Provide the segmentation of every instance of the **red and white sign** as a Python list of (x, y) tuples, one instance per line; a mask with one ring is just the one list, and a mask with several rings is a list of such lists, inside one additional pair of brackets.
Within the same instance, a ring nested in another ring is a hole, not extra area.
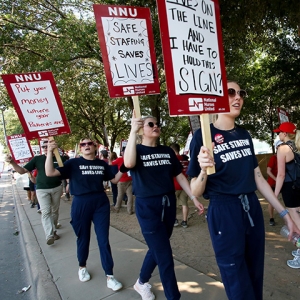
[(62, 105), (52, 72), (38, 72), (36, 73), (12, 74), (2, 75), (2, 78), (22, 125), (27, 138), (29, 140), (43, 137), (47, 137), (70, 133), (71, 131)]
[(218, 1), (204, 0), (200, 2), (195, 0), (184, 1), (182, 0), (157, 0), (158, 11), (163, 51), (170, 113), (171, 116), (184, 115), (222, 113), (229, 112), (228, 94), (221, 32), (220, 15)]
[(289, 117), (288, 113), (285, 109), (281, 108), (277, 108), (278, 112), (279, 123), (281, 124), (285, 122), (289, 122)]
[(7, 140), (9, 149), (13, 159), (16, 163), (25, 163), (31, 160), (34, 155), (31, 149), (29, 142), (26, 138), (25, 134), (19, 134), (17, 135), (7, 136)]
[(103, 5), (95, 4), (93, 6), (100, 45), (110, 98), (145, 95), (148, 94), (159, 94), (160, 91), (154, 46), (154, 40), (151, 21), (150, 9), (130, 6)]

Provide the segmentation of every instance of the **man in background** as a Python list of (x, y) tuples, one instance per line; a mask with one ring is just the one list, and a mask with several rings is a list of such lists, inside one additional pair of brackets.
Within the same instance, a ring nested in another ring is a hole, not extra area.
[[(15, 171), (20, 174), (24, 174), (32, 171), (37, 168), (36, 187), (36, 194), (39, 202), (42, 215), (41, 217), (42, 223), (46, 238), (46, 243), (51, 246), (54, 242), (54, 241), (60, 239), (59, 235), (56, 234), (56, 230), (61, 226), (58, 222), (60, 201), (63, 189), (62, 183), (60, 177), (47, 177), (45, 173), (45, 164), (47, 152), (48, 145), (48, 141), (43, 141), (41, 146), (43, 154), (35, 156), (23, 167), (19, 166), (12, 158), (9, 154), (6, 157), (6, 161), (10, 163)], [(53, 158), (53, 164), (55, 168), (58, 167), (58, 163), (56, 160), (55, 155)], [(62, 161), (66, 161), (65, 157), (61, 157)]]

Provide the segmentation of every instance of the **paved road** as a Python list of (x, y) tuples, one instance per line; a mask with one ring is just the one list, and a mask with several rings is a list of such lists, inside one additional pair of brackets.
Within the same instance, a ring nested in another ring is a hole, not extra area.
[[(3, 172), (0, 181), (0, 234), (1, 238), (0, 247), (0, 272), (1, 276), (0, 285), (0, 300), (12, 300), (17, 299), (28, 300), (35, 299), (36, 290), (34, 286), (32, 286), (32, 279), (24, 244), (23, 237), (20, 228), (18, 212), (15, 208), (15, 203), (14, 196), (11, 184), (11, 177), (9, 173)], [(28, 287), (30, 284), (31, 288), (27, 292), (19, 293), (24, 287)]]

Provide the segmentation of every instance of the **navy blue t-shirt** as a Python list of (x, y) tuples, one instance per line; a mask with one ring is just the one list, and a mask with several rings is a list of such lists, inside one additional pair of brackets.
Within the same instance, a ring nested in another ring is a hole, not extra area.
[[(219, 130), (211, 124), (211, 130), (212, 140), (215, 144), (214, 151), (214, 156), (216, 173), (208, 176), (206, 187), (204, 193), (204, 198), (209, 199), (211, 195), (218, 195), (225, 194), (236, 195), (253, 192), (257, 189), (254, 176), (254, 170), (258, 165), (254, 150), (252, 139), (249, 133), (245, 129), (238, 127), (228, 131)], [(193, 136), (190, 146), (190, 161), (187, 174), (192, 177), (197, 177), (201, 171), (197, 157), (199, 153), (200, 149), (203, 144), (201, 129), (198, 129)]]
[(136, 147), (137, 154), (135, 167), (129, 170), (132, 177), (133, 191), (134, 196), (142, 198), (167, 194), (171, 192), (175, 192), (173, 178), (182, 172), (182, 166), (176, 156), (174, 151), (169, 147), (160, 145), (156, 147), (150, 147), (139, 144)]
[(61, 173), (61, 177), (65, 179), (70, 179), (70, 189), (73, 195), (77, 196), (86, 194), (91, 193), (104, 192), (103, 181), (108, 181), (114, 178), (115, 176), (109, 166), (105, 161), (97, 159), (93, 160), (87, 160), (82, 157), (71, 159), (65, 162), (63, 167), (58, 167), (57, 170)]

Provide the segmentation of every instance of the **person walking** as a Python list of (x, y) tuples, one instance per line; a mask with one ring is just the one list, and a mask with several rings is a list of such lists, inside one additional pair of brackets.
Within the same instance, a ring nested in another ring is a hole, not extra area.
[[(294, 155), (300, 152), (300, 132), (293, 123), (289, 122), (284, 122), (278, 127), (279, 128), (272, 130), (278, 134), (279, 138), (282, 143), (277, 152), (277, 161), (278, 171), (277, 175), (275, 191), (275, 195), (278, 195), (281, 191), (282, 195), (283, 201), (290, 214), (291, 217), (300, 230), (300, 215), (298, 211), (300, 204), (300, 189), (296, 188), (293, 183), (295, 171), (296, 166), (294, 162)], [(287, 261), (287, 265), (292, 268), (300, 268), (300, 252), (296, 250), (292, 252), (294, 259)]]
[[(19, 166), (15, 161), (13, 161), (10, 155), (7, 154), (6, 161), (10, 163), (16, 172), (20, 174), (24, 174), (32, 171), (36, 168), (38, 173), (36, 179), (36, 193), (39, 203), (41, 211), (41, 218), (46, 238), (46, 243), (51, 246), (54, 242), (54, 241), (59, 239), (59, 235), (57, 235), (56, 230), (62, 226), (58, 222), (60, 201), (63, 189), (61, 179), (58, 177), (48, 177), (45, 172), (45, 164), (47, 153), (48, 141), (43, 141), (41, 146), (43, 154), (41, 155), (35, 156), (23, 167)], [(53, 160), (53, 167), (59, 166), (54, 155)], [(61, 156), (62, 161), (66, 160), (66, 157)]]
[(104, 190), (103, 181), (111, 181), (116, 184), (123, 173), (119, 172), (116, 176), (111, 172), (110, 166), (103, 160), (97, 159), (95, 153), (96, 146), (95, 142), (88, 138), (82, 138), (79, 144), (82, 157), (72, 159), (65, 162), (63, 167), (53, 168), (52, 154), (57, 145), (54, 141), (49, 142), (48, 153), (45, 166), (47, 176), (56, 178), (60, 177), (69, 180), (70, 188), (72, 192), (73, 198), (71, 210), (71, 224), (77, 237), (77, 255), (79, 263), (78, 277), (80, 281), (84, 282), (89, 281), (91, 277), (87, 270), (86, 265), (89, 253), (89, 249), (91, 230), (91, 224), (93, 221), (100, 252), (100, 256), (103, 269), (107, 278), (107, 287), (114, 291), (121, 290), (122, 284), (113, 276), (113, 268), (114, 264), (109, 241), (110, 209), (109, 200)]
[[(247, 94), (236, 82), (228, 81), (229, 113), (219, 114), (217, 120), (210, 126), (212, 140), (214, 144), (213, 153), (204, 145), (201, 130), (197, 130), (193, 136), (190, 147), (190, 161), (187, 173), (191, 178), (191, 188), (193, 195), (198, 196), (203, 194), (204, 198), (209, 199), (209, 205), (207, 213), (207, 222), (217, 262), (228, 299), (233, 300), (263, 300), (263, 281), (265, 240), (264, 223), (261, 205), (255, 192), (257, 188), (266, 199), (284, 219), (290, 231), (289, 240), (294, 232), (300, 233), (287, 211), (278, 200), (267, 182), (262, 175), (256, 158), (252, 141), (250, 134), (244, 129), (235, 124), (235, 119), (239, 116)], [(216, 172), (208, 176), (207, 168), (215, 166)]]
[[(119, 182), (118, 183), (118, 191), (117, 202), (114, 208), (115, 212), (119, 212), (121, 205), (125, 195), (127, 196), (127, 211), (130, 216), (134, 213), (133, 204), (132, 182), (132, 177), (128, 175), (128, 172), (124, 172)], [(117, 165), (119, 170), (120, 169), (124, 162), (124, 161), (123, 157), (125, 152), (125, 147), (124, 147), (121, 152), (121, 156), (112, 162), (112, 165)]]
[[(273, 191), (275, 191), (276, 180), (277, 174), (277, 157), (276, 153), (275, 154), (271, 156), (268, 162), (267, 166), (267, 170), (268, 178), (267, 177), (268, 184), (269, 184)], [(274, 226), (275, 225), (274, 214), (274, 208), (269, 202), (268, 204), (268, 208), (270, 219), (270, 223), (269, 221), (270, 226)], [(274, 147), (276, 152), (277, 152), (278, 147), (282, 144), (282, 141), (278, 140), (277, 139), (274, 143)]]
[[(174, 180), (174, 184), (176, 192), (175, 191), (176, 198), (178, 203), (181, 203), (182, 207), (182, 220), (181, 225), (184, 229), (188, 227), (187, 222), (189, 209), (188, 204), (188, 196), (186, 193), (179, 184), (176, 179), (175, 177)], [(175, 143), (174, 143), (170, 145), (171, 149), (175, 152), (176, 156), (182, 165), (183, 169), (182, 172), (186, 177), (187, 166), (188, 168), (189, 161), (185, 159), (184, 158), (179, 152), (180, 152), (180, 148), (179, 144)], [(179, 223), (177, 219), (176, 218), (174, 225), (175, 227), (179, 225)]]
[[(274, 192), (275, 190), (276, 181), (277, 173), (277, 157), (276, 153), (275, 154), (271, 156), (268, 162), (267, 167), (267, 172), (268, 176), (267, 181), (271, 187)], [(270, 220), (269, 219), (269, 224), (270, 226), (274, 226), (275, 225), (274, 214), (274, 210), (273, 206), (269, 203), (268, 204), (268, 209)], [(279, 140), (276, 140), (274, 143), (274, 147), (276, 152), (278, 148), (283, 142)]]
[[(114, 161), (117, 159), (118, 159), (117, 153), (112, 151), (109, 157), (109, 165), (111, 165), (112, 170), (113, 174), (117, 174), (119, 169), (117, 168), (119, 167), (111, 163)], [(115, 206), (117, 202), (118, 190), (118, 185), (113, 183), (110, 183), (111, 187), (112, 194), (113, 198), (113, 202), (112, 206)]]
[(294, 157), (294, 153), (300, 152), (300, 132), (293, 123), (289, 122), (284, 122), (278, 127), (279, 128), (272, 130), (278, 134), (280, 140), (283, 142), (279, 148), (277, 154), (277, 160), (278, 170), (276, 182), (275, 193), (277, 197), (281, 191), (284, 203), (289, 212), (290, 216), (298, 227), (300, 230), (300, 216), (298, 212), (298, 208), (300, 205), (300, 189), (294, 188), (293, 185), (293, 175), (295, 171)]
[[(107, 150), (106, 149), (102, 149), (99, 153), (99, 159), (105, 161), (108, 165), (109, 163), (109, 154)], [(104, 183), (105, 190), (107, 190), (108, 192), (109, 188), (109, 182), (107, 181), (105, 182)]]
[[(182, 167), (174, 152), (170, 147), (158, 145), (158, 139), (160, 135), (160, 124), (158, 124), (156, 118), (149, 116), (142, 118), (136, 118), (133, 110), (130, 134), (124, 156), (124, 164), (130, 171), (132, 177), (133, 187), (133, 192), (136, 198), (135, 203), (136, 214), (141, 228), (142, 233), (149, 248), (144, 260), (139, 277), (134, 285), (134, 289), (140, 294), (143, 300), (152, 300), (156, 298), (151, 289), (151, 285), (148, 283), (156, 266), (158, 267), (166, 299), (171, 300), (175, 300), (180, 299), (180, 293), (178, 287), (174, 269), (174, 264), (170, 242), (171, 237), (176, 216), (176, 199), (173, 178), (176, 177), (179, 183), (193, 201), (200, 214), (204, 212), (204, 207), (191, 192), (189, 184), (186, 178), (182, 173)], [(136, 145), (137, 135), (140, 128), (143, 128), (142, 144)]]

